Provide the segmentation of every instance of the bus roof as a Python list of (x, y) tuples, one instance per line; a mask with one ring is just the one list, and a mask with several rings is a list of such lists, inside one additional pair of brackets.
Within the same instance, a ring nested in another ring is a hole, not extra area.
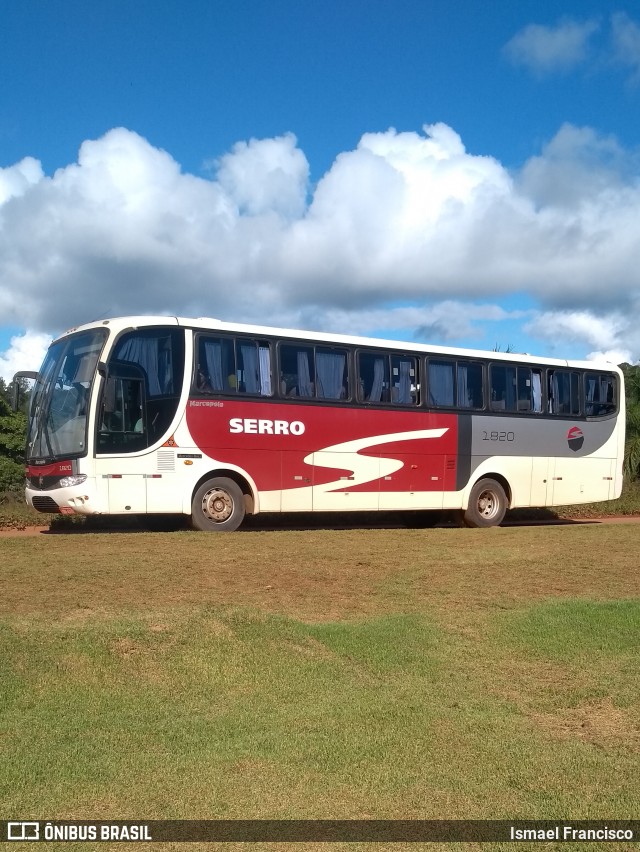
[(286, 338), (313, 341), (331, 344), (344, 344), (382, 349), (399, 350), (406, 353), (426, 353), (454, 357), (478, 358), (554, 366), (570, 366), (583, 369), (603, 368), (619, 371), (617, 365), (604, 359), (594, 360), (571, 360), (532, 355), (528, 353), (504, 352), (435, 345), (405, 341), (314, 331), (229, 322), (207, 317), (190, 318), (164, 315), (133, 315), (99, 320), (77, 326), (64, 332), (58, 339), (75, 332), (104, 327), (116, 333), (129, 329), (161, 325), (185, 327), (193, 330), (247, 333), (258, 336)]

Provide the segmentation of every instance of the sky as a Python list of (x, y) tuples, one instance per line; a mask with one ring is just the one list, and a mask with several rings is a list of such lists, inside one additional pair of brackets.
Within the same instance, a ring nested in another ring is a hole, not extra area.
[(636, 363), (640, 349), (640, 4), (589, 0), (455, 0), (90, 0), (0, 0), (0, 376), (8, 381), (17, 369), (37, 369), (52, 337), (81, 322), (130, 314), (172, 314), (382, 337), (423, 343)]

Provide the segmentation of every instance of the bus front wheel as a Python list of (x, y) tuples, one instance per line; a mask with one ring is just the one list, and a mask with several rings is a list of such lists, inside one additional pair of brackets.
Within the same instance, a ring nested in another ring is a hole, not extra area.
[(503, 487), (494, 480), (487, 478), (478, 481), (472, 489), (467, 510), (463, 514), (464, 524), (469, 527), (489, 527), (499, 525), (504, 518), (507, 507), (507, 498)]
[(192, 522), (195, 528), (204, 531), (235, 531), (243, 521), (245, 513), (244, 496), (239, 486), (231, 478), (219, 477), (205, 481), (196, 491), (192, 503)]

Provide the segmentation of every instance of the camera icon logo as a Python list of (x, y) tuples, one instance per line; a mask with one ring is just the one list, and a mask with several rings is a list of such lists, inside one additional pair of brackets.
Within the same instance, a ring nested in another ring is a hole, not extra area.
[(36, 841), (40, 839), (40, 826), (38, 821), (16, 821), (7, 823), (7, 841)]

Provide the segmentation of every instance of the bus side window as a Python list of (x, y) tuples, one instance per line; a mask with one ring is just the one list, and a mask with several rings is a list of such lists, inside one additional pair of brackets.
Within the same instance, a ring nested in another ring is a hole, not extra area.
[(199, 360), (196, 371), (195, 380), (195, 389), (202, 393), (222, 392), (227, 393), (235, 391), (237, 386), (236, 379), (236, 363), (234, 341), (228, 338), (201, 336), (199, 343)]
[(267, 341), (259, 341), (251, 339), (238, 339), (236, 347), (237, 351), (237, 373), (228, 375), (228, 383), (232, 388), (237, 387), (238, 392), (268, 396), (272, 393), (270, 347)]
[(541, 370), (537, 369), (533, 369), (531, 372), (532, 394), (532, 411), (535, 413), (542, 413), (542, 379)]
[(316, 394), (318, 398), (339, 400), (348, 398), (347, 358), (347, 352), (343, 349), (318, 347), (316, 351)]
[(363, 402), (376, 403), (388, 398), (390, 385), (389, 358), (387, 354), (367, 352), (359, 352), (358, 357), (358, 399)]
[(615, 378), (613, 375), (593, 373), (586, 373), (584, 378), (585, 396), (585, 414), (588, 416), (603, 416), (612, 413), (616, 407)]
[(144, 389), (144, 382), (143, 378), (110, 376), (106, 381), (102, 397), (98, 436), (98, 448), (104, 452), (128, 452), (144, 448), (149, 443), (144, 413), (145, 406)]
[(580, 412), (579, 373), (565, 370), (551, 370), (548, 376), (548, 406), (549, 413), (570, 416), (578, 416)]
[(465, 408), (480, 409), (484, 407), (483, 390), (483, 370), (481, 362), (467, 361), (457, 361), (457, 403), (458, 407)]
[(455, 362), (443, 360), (429, 359), (428, 366), (428, 404), (436, 406), (451, 407), (455, 406)]
[(561, 414), (564, 410), (564, 383), (563, 378), (564, 374), (560, 371), (555, 370), (548, 373), (548, 410), (550, 414)]
[(111, 376), (106, 381), (103, 392), (101, 422), (100, 431), (107, 432), (119, 432), (123, 431), (123, 423), (121, 409), (121, 393), (118, 393), (120, 382)]
[(532, 390), (533, 392), (531, 371), (529, 368), (517, 367), (517, 407), (518, 411), (523, 411), (527, 412), (532, 410)]
[(270, 344), (266, 341), (240, 337), (236, 338), (207, 336), (202, 335), (198, 345), (198, 359), (194, 379), (194, 389), (201, 393), (222, 393), (226, 394), (243, 393), (271, 396), (272, 390)]
[(391, 401), (400, 405), (411, 405), (416, 404), (417, 398), (417, 358), (410, 356), (391, 355), (391, 372), (392, 376), (391, 397)]
[(490, 370), (491, 409), (497, 411), (517, 411), (517, 405), (516, 368), (512, 366), (507, 366), (492, 364)]
[(313, 347), (304, 345), (288, 344), (280, 346), (279, 355), (280, 360), (281, 388), (287, 397), (313, 397), (315, 392), (315, 363)]
[(580, 391), (580, 374), (576, 372), (570, 372), (570, 391), (571, 395), (570, 408), (570, 414), (574, 416), (579, 416), (581, 412)]

